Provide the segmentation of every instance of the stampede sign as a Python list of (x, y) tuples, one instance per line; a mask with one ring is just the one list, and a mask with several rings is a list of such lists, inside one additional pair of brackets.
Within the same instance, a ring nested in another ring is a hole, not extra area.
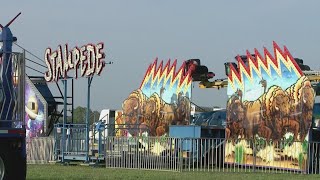
[(54, 81), (58, 81), (58, 79), (66, 79), (68, 71), (74, 69), (74, 77), (78, 79), (78, 69), (80, 69), (80, 77), (88, 76), (92, 76), (95, 74), (100, 75), (105, 65), (104, 59), (106, 55), (102, 52), (104, 47), (104, 43), (99, 43), (95, 45), (91, 44), (82, 46), (81, 48), (75, 47), (71, 50), (69, 52), (67, 43), (64, 47), (64, 51), (62, 51), (62, 47), (63, 46), (59, 45), (57, 51), (52, 51), (50, 47), (45, 50), (45, 60), (48, 70), (44, 75), (47, 82)]

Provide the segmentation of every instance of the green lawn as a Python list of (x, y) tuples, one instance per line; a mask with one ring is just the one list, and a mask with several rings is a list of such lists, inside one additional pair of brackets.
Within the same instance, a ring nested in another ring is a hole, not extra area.
[(232, 180), (234, 179), (238, 180), (243, 179), (247, 180), (250, 179), (288, 179), (292, 180), (297, 179), (319, 179), (320, 175), (311, 175), (289, 174), (256, 173), (235, 173), (227, 172), (229, 173), (215, 172), (165, 172), (146, 170), (124, 169), (112, 169), (100, 168), (81, 166), (74, 166), (52, 165), (28, 165), (27, 179), (64, 179), (68, 180), (73, 179), (104, 179), (121, 180), (140, 179), (138, 180), (150, 179), (154, 180), (159, 179), (181, 179), (185, 180), (188, 179), (193, 180), (216, 179)]

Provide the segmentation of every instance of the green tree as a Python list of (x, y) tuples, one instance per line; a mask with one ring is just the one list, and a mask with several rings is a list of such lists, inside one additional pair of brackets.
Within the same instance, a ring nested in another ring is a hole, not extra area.
[(90, 116), (90, 120), (91, 124), (95, 121), (98, 121), (99, 120), (100, 112), (96, 111), (93, 111)]
[[(86, 110), (87, 108), (79, 106), (74, 109), (73, 114), (74, 118), (73, 123), (81, 123), (81, 124), (86, 122)], [(97, 111), (92, 111), (90, 108), (89, 112), (90, 120), (89, 124), (91, 124), (95, 121), (98, 121), (99, 119), (99, 115), (101, 114)], [(68, 118), (68, 122), (72, 122), (72, 118), (70, 115)]]

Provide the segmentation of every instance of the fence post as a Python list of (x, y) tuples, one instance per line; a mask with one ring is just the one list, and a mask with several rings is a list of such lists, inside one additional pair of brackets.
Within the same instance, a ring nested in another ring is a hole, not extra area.
[(252, 141), (253, 145), (253, 172), (255, 172), (256, 166), (256, 160), (257, 156), (256, 155), (256, 150), (255, 139), (254, 137)]
[(180, 148), (179, 149), (179, 172), (182, 172), (183, 168), (183, 144), (185, 140), (186, 139), (182, 139)]

